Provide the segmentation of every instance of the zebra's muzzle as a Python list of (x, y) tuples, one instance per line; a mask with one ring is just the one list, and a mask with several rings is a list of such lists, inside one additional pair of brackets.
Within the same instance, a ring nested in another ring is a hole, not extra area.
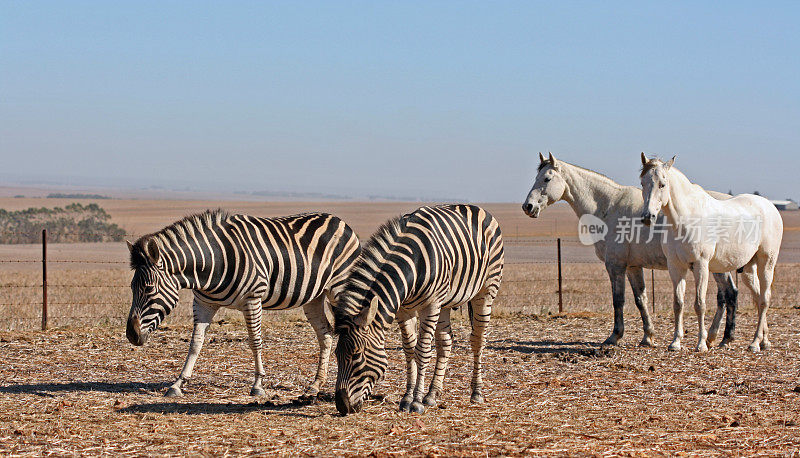
[(141, 332), (141, 323), (139, 317), (132, 317), (127, 321), (126, 335), (130, 343), (136, 346), (141, 346), (146, 342), (147, 335)]
[(352, 404), (350, 399), (345, 389), (338, 389), (335, 394), (335, 402), (338, 412), (343, 416), (348, 414), (357, 412), (361, 409), (363, 402), (359, 401), (357, 404)]

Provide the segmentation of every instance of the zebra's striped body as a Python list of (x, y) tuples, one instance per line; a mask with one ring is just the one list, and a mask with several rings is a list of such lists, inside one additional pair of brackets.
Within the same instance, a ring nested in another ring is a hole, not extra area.
[(360, 252), (359, 241), (351, 228), (337, 217), (322, 212), (275, 218), (261, 218), (244, 215), (228, 215), (221, 211), (209, 212), (188, 217), (129, 245), (134, 276), (131, 284), (133, 299), (127, 326), (127, 337), (134, 345), (143, 345), (149, 336), (178, 303), (178, 290), (185, 288), (194, 290), (194, 328), (186, 362), (180, 376), (166, 394), (181, 395), (181, 386), (190, 376), (203, 343), (206, 329), (220, 307), (230, 307), (242, 311), (245, 318), (255, 362), (255, 380), (251, 395), (263, 394), (261, 383), (264, 372), (261, 356), (261, 331), (262, 309), (279, 310), (302, 306), (318, 337), (320, 348), (320, 357), (315, 380), (307, 392), (314, 395), (325, 381), (332, 342), (332, 330), (324, 310), (325, 301), (333, 299), (336, 289), (340, 288)]
[[(434, 207), (424, 207), (387, 223), (378, 230), (364, 249), (339, 296), (334, 311), (339, 342), (336, 350), (339, 370), (336, 388), (336, 408), (343, 414), (359, 410), (363, 401), (384, 373), (387, 361), (384, 345), (386, 329), (396, 318), (400, 324), (407, 367), (407, 383), (405, 395), (400, 405), (401, 410), (424, 411), (424, 405), (433, 405), (443, 386), (443, 379), (452, 343), (450, 310), (469, 301), (472, 326), (471, 342), (474, 358), (472, 397), (473, 402), (483, 401), (480, 358), (484, 343), (484, 332), (491, 315), (491, 306), (501, 282), (503, 263), (503, 247), (500, 229), (496, 220), (486, 210), (470, 205), (446, 205)], [(426, 393), (424, 389), (426, 367), (432, 356), (432, 341), (435, 334), (437, 357), (434, 376)], [(419, 336), (416, 335), (416, 316), (419, 316)]]

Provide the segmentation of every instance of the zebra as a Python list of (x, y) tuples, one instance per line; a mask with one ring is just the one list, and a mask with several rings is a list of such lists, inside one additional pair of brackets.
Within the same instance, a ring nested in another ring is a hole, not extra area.
[(206, 330), (218, 310), (223, 306), (239, 310), (244, 314), (255, 365), (255, 379), (249, 395), (256, 396), (264, 395), (262, 380), (265, 374), (261, 357), (261, 333), (262, 309), (283, 310), (301, 306), (317, 335), (320, 351), (315, 379), (305, 391), (306, 396), (317, 395), (327, 378), (328, 363), (333, 342), (332, 326), (325, 312), (325, 302), (333, 300), (337, 288), (343, 286), (346, 275), (360, 254), (360, 242), (352, 229), (338, 217), (323, 213), (312, 213), (272, 218), (263, 218), (245, 215), (229, 215), (221, 210), (209, 210), (180, 220), (152, 234), (143, 236), (134, 243), (128, 242), (130, 253), (130, 265), (134, 273), (131, 285), (133, 296), (127, 323), (126, 336), (133, 345), (141, 346), (178, 303), (178, 291), (185, 288), (193, 290), (193, 330), (187, 357), (180, 375), (167, 391), (166, 396), (181, 396), (183, 384), (190, 378), (203, 343)]
[[(336, 351), (338, 366), (335, 399), (337, 410), (343, 415), (359, 411), (363, 402), (383, 375), (388, 362), (385, 347), (386, 330), (395, 318), (399, 322), (406, 361), (406, 391), (399, 405), (401, 411), (424, 412), (426, 406), (434, 406), (442, 391), (444, 376), (452, 344), (450, 310), (468, 302), (472, 329), (470, 338), (474, 363), (471, 384), (471, 402), (483, 402), (481, 370), (481, 354), (485, 344), (484, 334), (491, 315), (491, 307), (501, 283), (504, 255), (501, 233), (497, 220), (482, 208), (470, 205), (423, 206), (413, 212), (389, 221), (379, 228), (363, 249), (344, 286), (338, 293), (334, 309), (335, 333), (339, 336)], [(432, 355), (432, 341), (436, 337), (436, 366), (429, 388), (425, 393), (425, 372)], [(417, 315), (419, 319), (419, 337), (416, 334)]]

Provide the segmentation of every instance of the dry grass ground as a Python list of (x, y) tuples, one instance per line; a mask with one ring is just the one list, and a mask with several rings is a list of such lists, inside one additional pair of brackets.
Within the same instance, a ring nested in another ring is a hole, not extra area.
[[(756, 324), (752, 298), (742, 293), (736, 339), (731, 348), (700, 354), (687, 350), (672, 354), (665, 350), (672, 332), (671, 292), (666, 272), (655, 272), (656, 349), (638, 349), (642, 323), (628, 293), (625, 337), (620, 347), (608, 351), (598, 346), (611, 330), (610, 293), (606, 274), (589, 249), (564, 241), (564, 314), (558, 314), (554, 235), (574, 237), (575, 220), (568, 207), (551, 208), (542, 220), (528, 221), (514, 204), (488, 206), (502, 223), (508, 245), (504, 283), (495, 307), (485, 359), (486, 405), (469, 404), (470, 359), (467, 326), (456, 312), (455, 346), (442, 405), (420, 416), (396, 412), (404, 376), (397, 332), (389, 334), (391, 365), (379, 389), (380, 397), (355, 416), (339, 417), (331, 398), (336, 363), (322, 399), (310, 404), (292, 402), (311, 379), (317, 351), (313, 332), (299, 312), (265, 314), (266, 399), (248, 397), (253, 367), (240, 317), (231, 311), (217, 317), (185, 397), (175, 401), (161, 396), (180, 370), (186, 353), (191, 321), (190, 294), (185, 292), (173, 316), (145, 347), (135, 349), (125, 340), (123, 324), (131, 301), (125, 244), (76, 244), (51, 246), (50, 259), (56, 261), (49, 265), (51, 331), (38, 332), (41, 293), (40, 246), (0, 246), (0, 384), (0, 455), (82, 454), (147, 455), (213, 454), (376, 455), (672, 455), (684, 452), (702, 455), (800, 455), (800, 263), (800, 212), (783, 214), (787, 229), (769, 317), (773, 350), (755, 356), (745, 350)], [(268, 216), (316, 209), (338, 213), (365, 237), (385, 218), (417, 207), (414, 203), (365, 204), (343, 203), (308, 204), (222, 203), (227, 209)], [(103, 200), (116, 221), (135, 235), (151, 231), (187, 213), (221, 203)], [(691, 305), (686, 309), (686, 346), (692, 349), (698, 326)], [(17, 206), (43, 206), (43, 199), (8, 199)], [(713, 281), (707, 301), (709, 313), (715, 308)], [(46, 199), (48, 205), (64, 205), (56, 199)]]

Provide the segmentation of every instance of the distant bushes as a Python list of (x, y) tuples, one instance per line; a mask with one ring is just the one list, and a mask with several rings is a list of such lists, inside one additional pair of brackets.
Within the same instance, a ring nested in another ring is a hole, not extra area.
[(47, 195), (47, 198), (59, 198), (82, 199), (110, 199), (110, 197), (102, 195), (96, 194), (71, 193), (70, 194), (62, 193), (51, 193)]
[(107, 212), (96, 204), (89, 204), (85, 206), (78, 203), (73, 203), (63, 208), (57, 207), (52, 209), (44, 208), (29, 208), (25, 210), (11, 211), (0, 209), (0, 244), (13, 244), (36, 243), (40, 242), (42, 230), (47, 229), (49, 242), (59, 243), (68, 242), (95, 242), (122, 241), (126, 232), (116, 224), (109, 222), (111, 218)]

